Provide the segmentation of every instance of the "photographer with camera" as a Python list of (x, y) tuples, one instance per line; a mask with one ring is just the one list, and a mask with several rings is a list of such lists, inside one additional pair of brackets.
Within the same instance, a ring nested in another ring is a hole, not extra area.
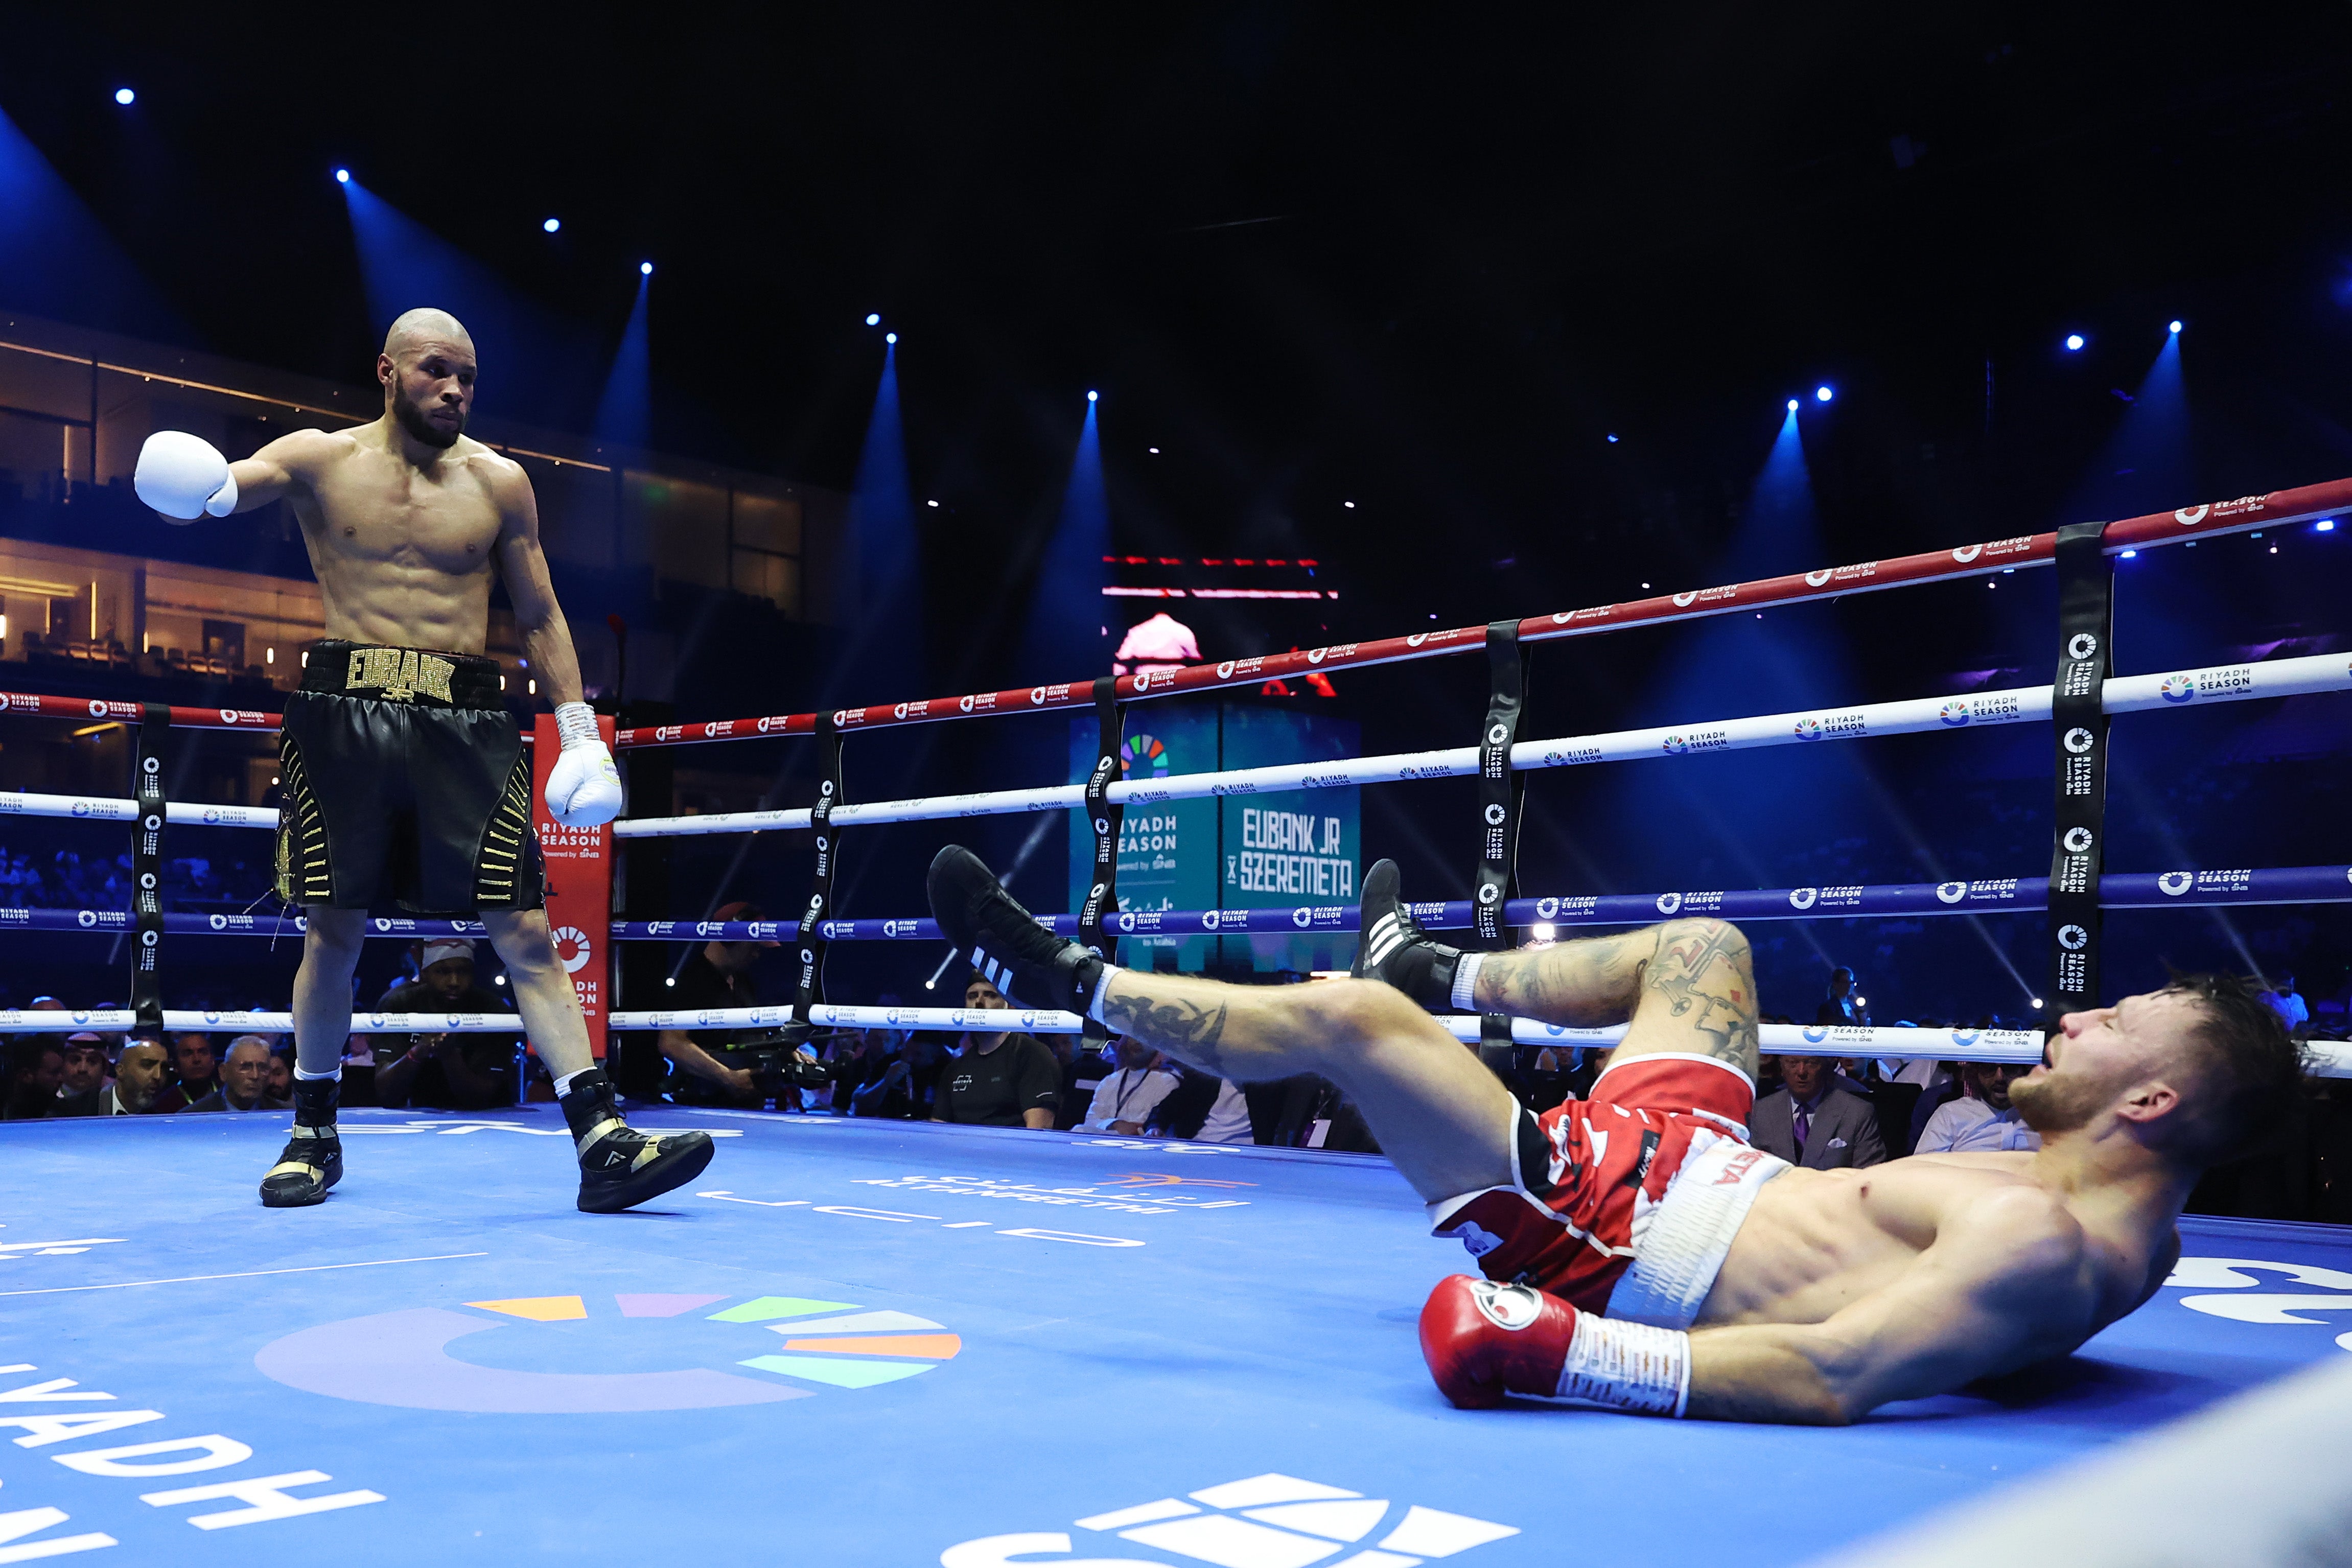
[[(376, 1103), (388, 1108), (414, 1106), (461, 1111), (509, 1106), (516, 1103), (516, 1062), (518, 1034), (436, 1033), (373, 1037)], [(413, 949), (418, 973), (415, 979), (395, 984), (378, 1002), (378, 1011), (417, 1013), (490, 1013), (507, 1010), (502, 998), (476, 983), (475, 944), (463, 937), (426, 940)]]
[[(664, 1030), (657, 1036), (658, 1048), (677, 1070), (670, 1084), (673, 1098), (687, 1103), (758, 1106), (777, 1091), (761, 1086), (752, 1067), (730, 1065), (711, 1053), (767, 1038), (772, 1031), (756, 1027), (731, 1029)], [(679, 971), (664, 1002), (667, 1011), (747, 1008), (761, 1006), (752, 973), (763, 950), (781, 946), (777, 939), (707, 941)], [(713, 921), (757, 922), (764, 917), (759, 906), (746, 900), (727, 903), (710, 915)]]

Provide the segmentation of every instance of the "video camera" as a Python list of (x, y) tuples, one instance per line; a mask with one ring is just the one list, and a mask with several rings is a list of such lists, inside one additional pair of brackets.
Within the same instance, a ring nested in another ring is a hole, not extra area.
[(711, 1057), (726, 1068), (749, 1071), (760, 1093), (772, 1096), (797, 1089), (823, 1089), (833, 1082), (835, 1069), (829, 1064), (800, 1054), (800, 1049), (810, 1041), (814, 1030), (795, 1023), (709, 1051)]

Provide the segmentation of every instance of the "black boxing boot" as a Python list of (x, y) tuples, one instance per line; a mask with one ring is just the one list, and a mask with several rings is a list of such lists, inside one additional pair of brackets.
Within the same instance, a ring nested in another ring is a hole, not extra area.
[(342, 1164), (335, 1117), (340, 1088), (340, 1076), (314, 1079), (296, 1078), (291, 1090), (295, 1107), (291, 1134), (277, 1164), (267, 1172), (258, 1188), (265, 1207), (302, 1207), (320, 1203), (342, 1175)]
[(1105, 968), (1104, 960), (1077, 941), (1055, 936), (1012, 897), (979, 858), (961, 846), (949, 845), (936, 855), (927, 877), (927, 891), (935, 919), (960, 956), (1008, 996), (1028, 1007), (1060, 1009), (1086, 1015), (1092, 1005)]
[(693, 1132), (646, 1135), (627, 1126), (615, 1106), (613, 1087), (601, 1070), (592, 1069), (575, 1076), (559, 1101), (575, 1142), (581, 1173), (577, 1207), (583, 1212), (616, 1213), (667, 1192), (699, 1176), (713, 1156), (714, 1145), (708, 1133)]
[(1452, 994), (1463, 951), (1431, 940), (1401, 898), (1401, 873), (1394, 861), (1384, 859), (1376, 862), (1364, 876), (1360, 909), (1360, 940), (1350, 976), (1381, 980), (1402, 991), (1432, 1011), (1458, 1011)]

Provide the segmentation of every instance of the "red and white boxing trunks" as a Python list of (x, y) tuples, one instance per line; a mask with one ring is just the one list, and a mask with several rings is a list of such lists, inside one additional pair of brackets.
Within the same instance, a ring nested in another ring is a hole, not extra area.
[(1515, 1184), (1428, 1205), (1434, 1235), (1461, 1239), (1488, 1279), (1530, 1283), (1584, 1311), (1683, 1330), (1691, 1326), (1758, 1189), (1789, 1165), (1747, 1144), (1747, 1120), (1755, 1097), (1752, 1080), (1727, 1062), (1695, 1054), (1653, 1053), (1614, 1063), (1596, 1080), (1588, 1099), (1567, 1103), (1539, 1116), (1515, 1105), (1510, 1138)]

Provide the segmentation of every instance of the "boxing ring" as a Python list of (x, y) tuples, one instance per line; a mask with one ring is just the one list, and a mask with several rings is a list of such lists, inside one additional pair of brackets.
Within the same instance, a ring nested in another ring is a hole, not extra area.
[[(107, 1552), (121, 1562), (240, 1563), (290, 1547), (357, 1563), (576, 1560), (584, 1542), (646, 1561), (1392, 1568), (1424, 1563), (1806, 1563), (1991, 1497), (2352, 1351), (2352, 1234), (2335, 1228), (2188, 1217), (2182, 1261), (2156, 1298), (2050, 1372), (1886, 1408), (1845, 1430), (1669, 1422), (1521, 1404), (1456, 1412), (1431, 1387), (1413, 1339), (1420, 1301), (1462, 1257), (1428, 1239), (1421, 1205), (1377, 1156), (662, 1106), (632, 1109), (645, 1131), (700, 1127), (721, 1140), (704, 1181), (611, 1220), (572, 1212), (569, 1138), (551, 1104), (473, 1114), (345, 1110), (350, 1176), (319, 1208), (263, 1211), (252, 1190), (285, 1133), (271, 1114), (12, 1123), (1, 1233), (0, 1563)], [(2067, 541), (2043, 534), (1497, 624), (1123, 679), (617, 733), (618, 751), (786, 734), (824, 747), (825, 790), (811, 809), (620, 821), (610, 838), (809, 831), (820, 842), (818, 881), (799, 923), (608, 922), (610, 943), (772, 937), (796, 945), (803, 986), (790, 1006), (708, 1012), (605, 1010), (608, 1030), (770, 1025), (961, 1029), (963, 1009), (887, 1008), (822, 994), (827, 943), (940, 941), (922, 912), (843, 914), (831, 908), (832, 835), (891, 823), (1075, 809), (1099, 847), (1122, 809), (1190, 798), (1473, 776), (1510, 821), (1515, 776), (1551, 768), (2027, 723), (2052, 730), (2062, 790), (2085, 704), (2108, 716), (2352, 688), (2352, 657), (2332, 654), (2146, 674), (2070, 675), (2068, 630), (2052, 685), (1548, 739), (1493, 730), (1516, 645), (2058, 561)], [(1122, 782), (1098, 760), (1092, 783), (874, 801), (845, 800), (837, 760), (860, 730), (1063, 708), (1097, 713), (1110, 757), (1121, 704), (1299, 674), (1484, 652), (1497, 673), (1479, 747)], [(1466, 901), (1413, 906), (1428, 925), (1478, 932), (1630, 925), (1700, 912), (1743, 921), (2047, 912), (2057, 955), (2096, 954), (2096, 910), (2352, 901), (2352, 865), (2089, 872), (2057, 855), (2048, 875), (1943, 883), (1519, 895), (1506, 836)], [(2108, 524), (2088, 549), (2102, 557), (2352, 509), (2352, 480)], [(1352, 929), (1351, 904), (1122, 914), (1108, 884), (1055, 928), (1108, 944), (1121, 936)], [(1766, 1051), (2017, 1061), (2039, 1056), (2037, 1031), (1766, 1027)], [(297, 919), (174, 915), (141, 909), (0, 911), (0, 929), (116, 933), (167, 957), (177, 936), (283, 934)], [(269, 810), (172, 802), (0, 794), (0, 812), (106, 822), (154, 835), (178, 824), (273, 828)], [(0, 1032), (134, 1028), (286, 1031), (286, 1013), (170, 1009), (152, 991), (125, 1011), (0, 1013)], [(148, 728), (268, 728), (271, 716), (0, 695), (0, 712), (119, 718)], [(1444, 1020), (1465, 1043), (1605, 1043), (1615, 1033), (1468, 1016)], [(517, 1030), (513, 1015), (360, 1015), (356, 1031)], [(479, 933), (475, 922), (374, 921), (383, 937)], [(1022, 1009), (989, 1021), (1077, 1033), (1074, 1015)], [(2317, 1051), (2315, 1071), (2352, 1077), (2352, 1051)]]

